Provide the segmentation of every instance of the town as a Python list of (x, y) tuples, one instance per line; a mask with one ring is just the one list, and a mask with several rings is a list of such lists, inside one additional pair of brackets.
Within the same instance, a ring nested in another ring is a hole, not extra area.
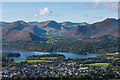
[[(9, 67), (7, 66), (2, 68), (3, 72), (2, 71), (3, 75), (3, 79), (5, 77), (11, 77), (22, 76), (26, 76), (31, 77), (29, 76), (39, 77), (37, 76), (46, 77), (59, 77), (68, 75), (67, 76), (69, 77), (76, 76), (74, 75), (79, 76), (81, 74), (88, 74), (86, 73), (91, 72), (95, 70), (93, 66), (87, 66), (83, 64), (76, 65), (76, 63), (67, 63), (63, 62), (59, 64), (60, 65), (55, 66), (51, 64), (50, 66), (49, 64), (49, 66), (44, 63), (39, 63), (35, 65), (30, 66), (32, 67), (26, 65), (20, 68), (16, 66)], [(101, 67), (100, 65), (98, 69), (100, 70), (104, 70), (108, 65), (102, 65)]]
[[(119, 76), (120, 76), (119, 68), (118, 68), (120, 64), (119, 63), (120, 60), (119, 59), (115, 60), (116, 62), (109, 63), (108, 64), (109, 58), (107, 62), (103, 62), (102, 59), (103, 58), (99, 58), (83, 59), (84, 60), (78, 59), (69, 59), (64, 57), (64, 56), (56, 54), (47, 54), (49, 55), (29, 56), (28, 57), (29, 60), (19, 61), (14, 61), (6, 64), (10, 64), (6, 66), (5, 66), (3, 62), (2, 72), (3, 80), (6, 80), (7, 78), (11, 78), (15, 79), (17, 77), (21, 78), (22, 77), (29, 77), (29, 78), (34, 76), (34, 78), (42, 77), (43, 78), (52, 78), (50, 77), (57, 78), (74, 78), (72, 77), (81, 78), (88, 78), (86, 79), (92, 78), (96, 79), (109, 78), (120, 78)], [(42, 62), (31, 62), (29, 61), (35, 61), (29, 59), (32, 59), (40, 57), (42, 58), (39, 60), (37, 60)], [(52, 61), (47, 62), (47, 60), (51, 60)], [(93, 60), (94, 62), (94, 63), (92, 62)], [(43, 59), (45, 60), (40, 60)], [(45, 61), (46, 59), (46, 62), (43, 61)], [(95, 61), (96, 59), (96, 63)], [(115, 58), (115, 55), (114, 56)]]

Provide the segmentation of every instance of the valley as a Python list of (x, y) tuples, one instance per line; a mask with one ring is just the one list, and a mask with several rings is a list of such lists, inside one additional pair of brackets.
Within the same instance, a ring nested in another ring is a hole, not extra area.
[(117, 44), (119, 39), (118, 34), (118, 25), (119, 19), (108, 18), (100, 22), (92, 23), (94, 24), (82, 23), (76, 23), (68, 22), (58, 23), (55, 21), (36, 22), (31, 22), (17, 21), (9, 23), (5, 22), (1, 25), (2, 27), (3, 32), (2, 35), (3, 36), (2, 41), (3, 49), (7, 47), (15, 48), (33, 51), (46, 52), (70, 52), (79, 54), (96, 53), (103, 53), (116, 52), (120, 51), (118, 49), (118, 44)]
[[(49, 80), (58, 79), (62, 80), (66, 79), (67, 80), (80, 80), (78, 79), (84, 80), (84, 79), (88, 80), (88, 79), (92, 80), (94, 79), (99, 80), (103, 79), (107, 80), (112, 79), (119, 79), (120, 73), (119, 67), (120, 63), (120, 54), (114, 54), (118, 52), (120, 52), (119, 49), (119, 44), (118, 23), (119, 19), (115, 19), (109, 18), (100, 22), (92, 23), (94, 24), (89, 24), (85, 22), (79, 23), (66, 22), (58, 23), (55, 21), (33, 22), (17, 21), (9, 23), (7, 22), (1, 22), (4, 23), (0, 25), (2, 28), (3, 33), (2, 36), (2, 45), (3, 51), (5, 50), (6, 52), (2, 52), (3, 56), (2, 57), (2, 62), (3, 72), (2, 70), (3, 79), (1, 80), (24, 80), (29, 79), (38, 80), (36, 79)], [(9, 50), (13, 51), (13, 52), (9, 52)], [(27, 52), (22, 52), (22, 51), (26, 51)]]
[(9, 22), (2, 22), (0, 23), (4, 23), (0, 25), (2, 27), (3, 33), (2, 32), (3, 39), (4, 39), (10, 42), (17, 41), (40, 41), (45, 39), (43, 38), (63, 37), (61, 38), (79, 38), (83, 39), (88, 38), (96, 38), (106, 35), (110, 35), (116, 37), (118, 37), (118, 25), (119, 19), (108, 18), (100, 22), (92, 23), (94, 24), (90, 24), (83, 22), (85, 23), (76, 23), (68, 22), (58, 23), (55, 21), (49, 21), (34, 23), (34, 21), (31, 25), (29, 21), (28, 23), (21, 20), (13, 22), (7, 23)]

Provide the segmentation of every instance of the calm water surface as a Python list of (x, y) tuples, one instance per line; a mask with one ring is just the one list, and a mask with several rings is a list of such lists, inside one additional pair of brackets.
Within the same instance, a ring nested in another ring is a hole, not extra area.
[(30, 51), (24, 51), (10, 50), (2, 50), (2, 52), (8, 52), (19, 53), (22, 55), (19, 57), (10, 57), (13, 58), (15, 60), (25, 60), (26, 58), (26, 56), (37, 55), (50, 54), (51, 53), (62, 54), (67, 58), (80, 58), (78, 59), (87, 58), (93, 58), (98, 56), (102, 54), (92, 54), (84, 55), (76, 54), (68, 52), (44, 52)]

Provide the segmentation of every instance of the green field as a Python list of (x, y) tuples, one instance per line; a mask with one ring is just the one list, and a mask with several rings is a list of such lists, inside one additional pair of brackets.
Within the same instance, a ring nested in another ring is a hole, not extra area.
[(18, 63), (25, 62), (26, 61), (30, 63), (37, 62), (52, 62), (54, 61), (44, 60), (21, 60), (19, 61), (15, 61), (13, 62)]
[(79, 75), (88, 75), (88, 73), (82, 73)]
[(58, 58), (56, 57), (44, 57), (42, 58), (42, 57), (40, 59), (44, 59), (45, 60), (50, 59), (53, 60)]
[(92, 64), (86, 64), (89, 66), (98, 66), (105, 65), (109, 65), (111, 63), (94, 63)]

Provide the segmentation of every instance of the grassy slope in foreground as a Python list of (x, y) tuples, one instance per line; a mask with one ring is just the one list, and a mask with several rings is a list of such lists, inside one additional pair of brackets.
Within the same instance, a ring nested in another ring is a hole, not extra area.
[(20, 61), (15, 61), (13, 62), (18, 63), (25, 62), (26, 61), (30, 63), (37, 62), (52, 62), (54, 61), (44, 60), (22, 60)]
[(93, 66), (98, 66), (105, 65), (109, 65), (111, 63), (91, 63), (93, 64), (88, 64), (86, 65)]

